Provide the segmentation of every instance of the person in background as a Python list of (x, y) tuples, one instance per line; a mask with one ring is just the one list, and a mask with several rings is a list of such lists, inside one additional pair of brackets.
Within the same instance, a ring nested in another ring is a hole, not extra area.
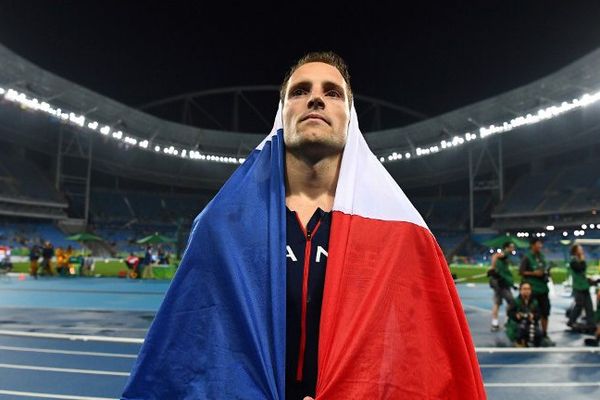
[(521, 282), (519, 289), (519, 295), (508, 311), (509, 321), (506, 328), (507, 336), (514, 342), (517, 347), (528, 347), (532, 346), (536, 347), (540, 346), (542, 340), (543, 334), (539, 326), (540, 312), (537, 300), (532, 295), (532, 288), (530, 283), (526, 282)]
[(42, 273), (49, 275), (54, 275), (54, 271), (52, 265), (52, 259), (55, 254), (54, 248), (50, 241), (46, 241), (42, 250)]
[(69, 275), (76, 275), (77, 273), (76, 269), (71, 265), (71, 259), (74, 255), (74, 253), (73, 249), (71, 245), (68, 245), (66, 249), (63, 252), (66, 262), (66, 274)]
[(132, 251), (129, 256), (125, 259), (125, 265), (126, 263), (128, 270), (129, 268), (129, 274), (130, 278), (137, 279), (135, 278), (140, 278), (139, 266), (140, 262), (140, 258), (136, 256)]
[[(595, 338), (587, 338), (583, 340), (586, 346), (598, 347), (600, 343), (600, 288), (596, 290), (596, 304), (595, 319), (597, 323), (596, 327)], [(600, 280), (595, 283), (598, 284), (600, 283)]]
[(84, 275), (91, 276), (93, 272), (95, 267), (94, 260), (92, 257), (92, 253), (90, 252), (84, 257), (83, 264), (81, 270), (81, 275)]
[(584, 251), (581, 245), (576, 244), (571, 247), (571, 260), (569, 266), (571, 270), (573, 285), (573, 293), (575, 305), (569, 314), (569, 318), (567, 325), (571, 328), (575, 328), (577, 320), (583, 309), (585, 309), (586, 323), (582, 330), (594, 332), (595, 328), (595, 322), (592, 299), (590, 293), (590, 283), (595, 283), (588, 279), (586, 274), (587, 268)]
[(514, 303), (514, 298), (511, 290), (513, 286), (514, 282), (511, 272), (509, 268), (510, 262), (510, 257), (516, 248), (512, 242), (505, 242), (502, 247), (502, 252), (492, 255), (491, 267), (488, 271), (489, 283), (494, 292), (492, 311), (492, 319), (491, 330), (494, 332), (499, 330), (498, 312), (503, 300), (506, 304), (507, 311)]
[(151, 265), (153, 262), (152, 252), (153, 248), (152, 245), (148, 245), (146, 248), (145, 255), (143, 261), (143, 265), (146, 266)]
[(549, 270), (547, 262), (542, 252), (543, 246), (543, 241), (539, 238), (533, 238), (530, 242), (530, 250), (524, 255), (521, 263), (519, 272), (522, 278), (522, 282), (526, 282), (530, 284), (532, 291), (532, 297), (537, 301), (540, 311), (540, 318), (543, 335), (543, 346), (553, 346), (554, 344), (548, 336), (548, 323), (551, 306), (549, 298), (549, 289), (548, 285), (549, 277)]
[(67, 276), (68, 274), (68, 259), (65, 254), (65, 252), (62, 248), (58, 247), (55, 251), (56, 261), (56, 270), (60, 276)]
[(30, 276), (35, 277), (33, 278), (37, 279), (38, 267), (38, 262), (41, 255), (41, 250), (40, 246), (36, 243), (34, 242), (31, 247), (29, 253), (30, 268), (29, 269)]
[(162, 246), (158, 244), (157, 248), (157, 252), (158, 264), (163, 265), (161, 264), (165, 264), (165, 252)]

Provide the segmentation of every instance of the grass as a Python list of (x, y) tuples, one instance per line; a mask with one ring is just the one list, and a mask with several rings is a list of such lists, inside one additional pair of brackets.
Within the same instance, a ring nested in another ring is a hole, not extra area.
[[(125, 266), (124, 262), (116, 260), (110, 260), (106, 261), (96, 261), (95, 264), (94, 275), (100, 275), (103, 277), (118, 277), (120, 272), (123, 273), (128, 271), (126, 266)], [(13, 264), (13, 272), (29, 274), (29, 262), (18, 262)]]
[[(488, 279), (486, 273), (488, 266), (473, 265), (467, 264), (451, 264), (450, 267), (451, 272), (464, 282), (473, 283), (487, 283)], [(120, 272), (126, 272), (127, 269), (123, 261), (113, 260), (105, 261), (97, 261), (95, 264), (95, 274), (105, 277), (118, 277)], [(567, 272), (566, 268), (560, 267), (556, 267), (551, 270), (551, 275), (554, 283), (562, 283), (567, 277)], [(24, 273), (28, 273), (29, 269), (29, 262), (14, 263), (14, 272)], [(510, 267), (511, 271), (513, 275), (515, 282), (520, 282), (520, 277), (518, 274), (518, 267)], [(588, 271), (592, 273), (597, 271)]]
[[(456, 275), (460, 279), (464, 279), (463, 282), (474, 283), (488, 283), (488, 279), (486, 273), (489, 267), (485, 266), (462, 264), (451, 264), (450, 267), (451, 272)], [(563, 283), (567, 278), (567, 269), (563, 267), (556, 267), (551, 269), (551, 276), (554, 283)], [(521, 279), (518, 273), (518, 267), (510, 267), (511, 272), (515, 282), (520, 282)]]

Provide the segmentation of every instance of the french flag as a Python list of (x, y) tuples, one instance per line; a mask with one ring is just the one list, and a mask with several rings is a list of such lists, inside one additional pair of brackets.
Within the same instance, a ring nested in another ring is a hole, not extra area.
[[(359, 129), (356, 111), (352, 108), (347, 143), (344, 150), (333, 210), (319, 340), (317, 400), (342, 399), (486, 399), (482, 379), (466, 319), (445, 259), (434, 237), (419, 214), (393, 179), (369, 149)], [(285, 154), (280, 106), (272, 132), (248, 157), (196, 219), (180, 266), (148, 333), (121, 399), (285, 399), (286, 299), (286, 261), (284, 165)]]

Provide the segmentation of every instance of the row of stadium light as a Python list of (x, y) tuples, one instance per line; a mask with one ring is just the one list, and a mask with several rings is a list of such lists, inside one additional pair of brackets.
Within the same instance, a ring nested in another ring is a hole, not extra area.
[[(573, 231), (573, 235), (577, 237), (580, 236), (584, 236), (587, 230), (600, 230), (600, 224), (590, 223), (592, 224), (582, 224), (581, 229), (577, 229)], [(538, 232), (534, 233), (524, 232), (517, 232), (515, 236), (522, 238), (537, 237), (542, 238), (546, 236), (546, 232)], [(544, 228), (548, 231), (554, 231), (556, 227), (549, 225)], [(563, 231), (562, 234), (563, 237), (567, 237), (570, 233), (567, 231)]]
[(600, 91), (592, 94), (587, 93), (569, 102), (565, 101), (557, 106), (552, 106), (540, 109), (535, 113), (530, 113), (522, 115), (497, 125), (495, 124), (485, 127), (480, 128), (478, 133), (468, 132), (461, 135), (454, 136), (449, 140), (443, 140), (438, 144), (433, 144), (429, 146), (417, 147), (414, 151), (398, 152), (394, 152), (385, 156), (380, 156), (379, 160), (383, 163), (401, 160), (407, 160), (413, 157), (422, 157), (438, 153), (453, 148), (460, 147), (466, 143), (483, 139), (490, 136), (510, 131), (522, 126), (536, 124), (543, 121), (551, 119), (574, 109), (582, 108), (600, 101)]
[(94, 132), (101, 136), (141, 149), (180, 158), (230, 164), (239, 164), (243, 163), (245, 159), (236, 157), (202, 153), (196, 150), (183, 148), (169, 144), (154, 142), (136, 137), (120, 130), (113, 130), (109, 125), (103, 124), (98, 121), (88, 119), (84, 116), (54, 106), (48, 102), (44, 101), (40, 101), (36, 98), (27, 96), (26, 94), (13, 89), (7, 89), (0, 87), (0, 95), (6, 100), (18, 104), (24, 108), (35, 111), (41, 112), (49, 115), (61, 121), (78, 127), (90, 132)]
[[(47, 102), (29, 97), (24, 93), (0, 87), (0, 96), (4, 96), (6, 100), (17, 103), (26, 108), (46, 113), (63, 121), (85, 129), (86, 128), (105, 136), (142, 149), (177, 157), (198, 160), (232, 164), (241, 164), (246, 159), (236, 157), (202, 153), (192, 149), (185, 149), (169, 144), (150, 143), (147, 139), (142, 140), (119, 130), (113, 131), (110, 126), (96, 121), (88, 121), (85, 116), (66, 111), (54, 106)], [(457, 135), (449, 140), (443, 140), (438, 144), (422, 147), (417, 147), (414, 151), (394, 152), (386, 156), (380, 156), (379, 160), (383, 163), (401, 160), (408, 160), (414, 157), (423, 157), (461, 146), (467, 143), (509, 131), (525, 125), (532, 125), (558, 116), (574, 109), (585, 107), (600, 101), (600, 91), (592, 94), (587, 93), (569, 102), (565, 101), (558, 105), (541, 109), (533, 114), (529, 113), (504, 122), (498, 125), (493, 124), (487, 127), (480, 128), (478, 133), (467, 132), (461, 135)]]

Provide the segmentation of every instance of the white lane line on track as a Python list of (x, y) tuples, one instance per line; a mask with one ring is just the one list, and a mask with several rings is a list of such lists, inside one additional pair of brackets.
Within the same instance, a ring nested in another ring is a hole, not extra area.
[(549, 353), (595, 353), (600, 352), (600, 347), (545, 347), (533, 348), (499, 347), (476, 347), (475, 350), (478, 353)]
[(43, 329), (66, 330), (94, 330), (103, 331), (107, 330), (114, 331), (129, 331), (144, 332), (148, 331), (148, 328), (137, 328), (117, 327), (95, 326), (91, 325), (83, 326), (62, 326), (58, 325), (42, 324), (35, 325), (25, 324), (15, 324), (11, 323), (9, 324), (0, 324), (0, 328), (15, 329)]
[(73, 373), (95, 375), (122, 376), (129, 377), (129, 372), (110, 371), (102, 370), (75, 369), (71, 368), (44, 367), (30, 365), (12, 364), (6, 364), (0, 363), (0, 368), (12, 369), (27, 370), (41, 371), (52, 372)]
[(553, 387), (551, 388), (564, 387), (600, 387), (600, 382), (512, 382), (508, 383), (485, 383), (484, 386), (488, 388), (499, 387), (518, 387), (523, 388), (527, 387), (538, 388)]
[(463, 304), (463, 308), (470, 309), (475, 310), (473, 311), (478, 311), (486, 313), (491, 314), (491, 311), (488, 309), (468, 304)]
[(140, 338), (114, 337), (106, 336), (84, 335), (58, 334), (53, 333), (31, 332), (7, 330), (0, 330), (0, 335), (14, 336), (27, 337), (71, 340), (92, 341), (108, 342), (123, 343), (140, 344), (144, 342), (144, 339)]
[(114, 400), (116, 399), (101, 397), (77, 396), (46, 393), (32, 392), (15, 391), (9, 390), (0, 390), (0, 394), (7, 395), (25, 397), (30, 397), (50, 399), (71, 400)]
[(119, 358), (129, 358), (133, 359), (137, 358), (137, 355), (133, 354), (114, 353), (96, 352), (76, 351), (66, 350), (62, 350), (39, 348), (30, 348), (11, 346), (6, 346), (0, 345), (0, 350), (13, 351), (26, 352), (39, 353), (60, 354), (69, 355), (92, 356), (104, 357)]
[(600, 363), (559, 363), (537, 364), (529, 364), (525, 363), (523, 364), (480, 364), (480, 368), (596, 368), (600, 367)]

